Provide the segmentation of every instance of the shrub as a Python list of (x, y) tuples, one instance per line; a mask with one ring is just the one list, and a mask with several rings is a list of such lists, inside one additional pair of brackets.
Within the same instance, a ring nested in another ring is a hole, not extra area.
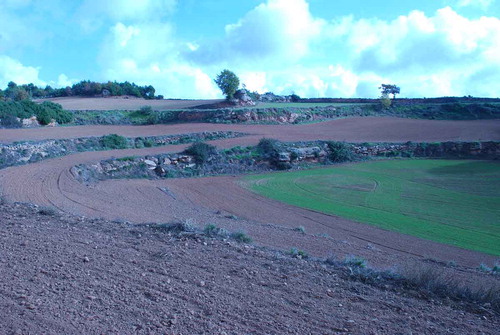
[(330, 152), (329, 155), (329, 159), (333, 162), (339, 163), (342, 162), (353, 161), (354, 157), (353, 153), (350, 147), (344, 142), (340, 142), (330, 141), (326, 143)]
[(171, 223), (167, 223), (151, 225), (150, 227), (154, 230), (156, 230), (162, 232), (179, 234), (184, 233), (189, 233), (196, 232), (196, 228), (193, 224), (192, 220), (184, 220), (186, 221), (182, 221)]
[(215, 237), (226, 238), (230, 236), (229, 232), (225, 229), (224, 228), (220, 228), (213, 224), (210, 224), (206, 225), (203, 231), (206, 236), (210, 237), (215, 238)]
[(294, 95), (293, 93), (290, 97), (291, 102), (300, 102), (301, 99), (299, 95), (298, 97), (298, 95), (294, 93)]
[(383, 94), (380, 98), (379, 100), (381, 105), (383, 109), (389, 109), (391, 106), (392, 102), (388, 95), (387, 94)]
[(184, 153), (193, 156), (196, 163), (200, 165), (204, 164), (205, 163), (209, 160), (211, 156), (215, 155), (217, 152), (216, 147), (212, 145), (207, 144), (203, 142), (197, 142), (195, 143), (194, 143), (184, 151)]
[(251, 240), (253, 239), (243, 232), (235, 232), (230, 235), (231, 238), (240, 243), (250, 243), (254, 240)]
[(304, 259), (309, 257), (306, 251), (300, 250), (296, 248), (291, 248), (293, 249), (290, 249), (289, 253), (292, 257)]
[(45, 101), (40, 105), (47, 113), (50, 117), (50, 118), (55, 120), (57, 123), (61, 124), (65, 124), (71, 122), (73, 119), (73, 115), (71, 112), (64, 110), (60, 104), (54, 103), (49, 101)]
[(354, 267), (365, 268), (367, 267), (367, 262), (364, 258), (357, 256), (350, 255), (352, 256), (347, 256), (344, 262), (345, 265)]
[(138, 113), (139, 115), (148, 116), (152, 114), (153, 112), (153, 110), (151, 106), (143, 106), (139, 109)]
[(7, 117), (17, 117), (22, 119), (29, 118), (33, 116), (36, 116), (39, 122), (43, 125), (49, 124), (53, 119), (60, 124), (68, 123), (72, 121), (73, 117), (72, 113), (62, 109), (61, 105), (51, 102), (46, 101), (41, 104), (34, 103), (33, 101), (27, 100), (16, 102), (17, 101), (5, 102), (0, 101), (0, 119), (3, 119)]
[(268, 159), (271, 158), (276, 158), (277, 155), (279, 150), (278, 141), (274, 139), (262, 138), (259, 142), (257, 146), (257, 149), (260, 155)]
[(465, 286), (459, 282), (456, 278), (446, 274), (441, 270), (439, 270), (435, 267), (427, 265), (414, 266), (403, 269), (403, 275), (402, 280), (405, 285), (411, 288), (415, 288), (435, 294), (442, 297), (449, 297), (457, 300), (484, 303), (489, 303), (495, 311), (500, 311), (500, 286), (495, 282), (479, 282), (476, 287)]
[(295, 228), (292, 230), (300, 232), (301, 233), (305, 234), (305, 228), (302, 226), (300, 226)]
[(2, 118), (1, 119), (0, 124), (5, 127), (8, 128), (19, 128), (22, 126), (22, 122), (14, 115), (7, 115)]
[(104, 148), (113, 149), (123, 149), (127, 147), (128, 145), (127, 139), (125, 137), (116, 134), (112, 134), (108, 135), (102, 136), (100, 140), (101, 144)]
[(38, 211), (39, 214), (49, 216), (53, 216), (57, 214), (57, 210), (51, 207), (43, 206), (45, 207), (40, 207)]

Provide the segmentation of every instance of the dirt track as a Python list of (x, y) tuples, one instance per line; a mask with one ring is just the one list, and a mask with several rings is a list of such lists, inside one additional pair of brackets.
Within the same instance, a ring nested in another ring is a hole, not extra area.
[[(83, 163), (90, 163), (113, 157), (181, 151), (184, 146), (167, 146), (154, 148), (82, 153), (23, 166), (14, 167), (0, 171), (0, 189), (10, 200), (34, 203), (53, 206), (65, 211), (82, 215), (112, 219), (123, 219), (138, 222), (165, 222), (177, 218), (193, 218), (200, 224), (216, 222), (231, 229), (243, 229), (253, 236), (258, 243), (279, 248), (297, 247), (318, 255), (326, 255), (330, 253), (363, 255), (375, 263), (387, 265), (402, 257), (431, 257), (446, 261), (453, 260), (465, 265), (475, 267), (481, 262), (494, 262), (493, 257), (393, 233), (338, 218), (293, 207), (260, 197), (240, 188), (234, 177), (152, 181), (144, 180), (114, 180), (86, 186), (76, 181), (71, 172), (71, 166)], [(111, 127), (100, 126), (48, 128), (0, 131), (0, 142), (6, 142), (24, 139), (35, 139), (92, 136), (114, 133), (130, 136), (162, 135), (215, 130), (230, 130), (250, 133), (247, 137), (223, 140), (212, 142), (220, 147), (255, 144), (264, 136), (289, 141), (323, 139), (354, 141), (397, 141), (500, 140), (500, 121), (433, 121), (385, 118), (355, 118), (307, 125), (285, 126), (193, 124), (134, 127), (123, 126)], [(305, 236), (291, 232), (297, 226), (304, 226), (309, 234)], [(231, 220), (215, 212), (232, 213), (244, 219)], [(328, 234), (330, 238), (314, 236), (310, 234)], [(275, 234), (275, 229), (281, 229), (281, 234)]]

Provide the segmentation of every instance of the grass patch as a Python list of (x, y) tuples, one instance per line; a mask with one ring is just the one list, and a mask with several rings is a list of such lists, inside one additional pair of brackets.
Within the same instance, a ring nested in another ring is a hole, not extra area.
[(245, 178), (250, 189), (260, 194), (283, 202), (377, 226), (386, 229), (464, 248), (500, 256), (500, 227), (497, 223), (500, 205), (500, 166), (498, 162), (480, 161), (433, 160), (392, 160), (386, 161), (367, 162), (330, 168), (251, 176)]

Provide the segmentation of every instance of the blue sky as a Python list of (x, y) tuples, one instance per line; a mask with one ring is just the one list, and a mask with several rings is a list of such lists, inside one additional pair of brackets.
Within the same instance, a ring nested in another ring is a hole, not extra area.
[(457, 96), (469, 95), (491, 97), (500, 97), (500, 0), (422, 0), (418, 1), (316, 0), (248, 0), (242, 1), (210, 0), (74, 0), (0, 0), (0, 86), (5, 87), (8, 81), (62, 87), (84, 79), (99, 81), (126, 80), (142, 85), (151, 84), (157, 88), (157, 93), (170, 98), (218, 98), (222, 96), (212, 79), (223, 69), (227, 68), (235, 72), (247, 88), (261, 92), (271, 91), (281, 94), (295, 93), (305, 97), (377, 97), (380, 83), (395, 83), (401, 87), (401, 96), (412, 97)]

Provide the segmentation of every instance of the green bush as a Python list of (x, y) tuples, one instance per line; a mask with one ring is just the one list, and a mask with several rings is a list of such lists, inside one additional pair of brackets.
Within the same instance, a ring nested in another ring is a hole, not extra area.
[(212, 145), (204, 143), (205, 142), (198, 142), (194, 143), (184, 151), (184, 153), (193, 156), (196, 163), (200, 165), (201, 165), (207, 162), (211, 156), (215, 155), (217, 152), (216, 147)]
[(275, 158), (278, 154), (279, 150), (278, 141), (274, 139), (262, 138), (259, 142), (257, 146), (257, 149), (260, 155), (268, 159), (271, 158)]
[(108, 135), (102, 136), (100, 140), (101, 144), (104, 148), (113, 149), (123, 149), (127, 148), (128, 144), (127, 140), (125, 137), (116, 134), (112, 134)]
[(9, 128), (19, 128), (22, 126), (22, 122), (14, 115), (5, 115), (7, 116), (2, 117), (0, 121), (0, 125)]
[(351, 149), (346, 143), (342, 142), (329, 141), (327, 144), (329, 151), (330, 151), (329, 158), (332, 162), (336, 162), (337, 163), (351, 161), (355, 158)]
[(142, 106), (138, 112), (140, 115), (147, 116), (151, 115), (153, 112), (153, 110), (151, 106)]
[(63, 109), (61, 105), (51, 102), (45, 101), (41, 105), (29, 100), (24, 100), (20, 101), (14, 101), (6, 102), (0, 101), (0, 119), (10, 118), (15, 117), (23, 119), (29, 118), (36, 115), (38, 121), (43, 125), (47, 125), (54, 120), (61, 124), (70, 123), (73, 119), (73, 114)]

